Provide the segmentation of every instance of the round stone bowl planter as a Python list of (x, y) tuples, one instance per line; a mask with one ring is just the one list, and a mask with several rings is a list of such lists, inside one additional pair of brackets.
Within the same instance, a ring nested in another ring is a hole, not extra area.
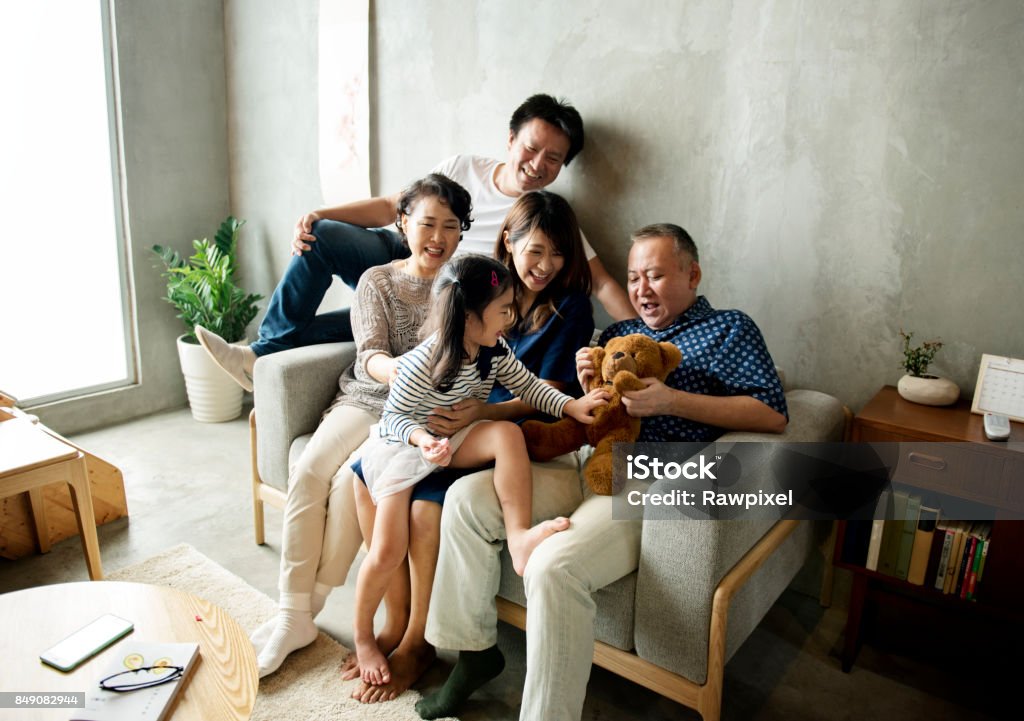
[(211, 359), (204, 349), (196, 342), (187, 342), (184, 335), (177, 338), (177, 345), (180, 363), (185, 380), (188, 399), (192, 414), (196, 421), (212, 423), (233, 420), (241, 415), (243, 389)]
[(915, 403), (932, 406), (946, 406), (954, 403), (959, 399), (960, 391), (959, 387), (950, 379), (933, 376), (917, 377), (907, 374), (900, 379), (897, 386), (898, 393), (902, 398)]

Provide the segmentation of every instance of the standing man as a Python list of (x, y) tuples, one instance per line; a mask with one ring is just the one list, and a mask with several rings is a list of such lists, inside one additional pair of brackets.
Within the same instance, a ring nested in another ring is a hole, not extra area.
[[(296, 347), (352, 339), (348, 308), (317, 316), (316, 312), (335, 275), (354, 288), (365, 269), (409, 256), (396, 231), (386, 228), (396, 222), (398, 193), (311, 212), (298, 219), (292, 244), (293, 257), (272, 296), (256, 342), (247, 347), (233, 346), (204, 328), (196, 327), (197, 338), (214, 360), (246, 390), (252, 390), (252, 372), (256, 357)], [(584, 147), (583, 119), (573, 106), (542, 93), (526, 99), (511, 115), (507, 145), (508, 153), (504, 161), (474, 155), (456, 155), (441, 163), (432, 172), (444, 174), (467, 189), (472, 199), (474, 220), (455, 253), (472, 252), (493, 255), (501, 223), (518, 196), (548, 186)], [(614, 320), (635, 317), (627, 297), (584, 238), (594, 294)]]
[[(615, 323), (602, 333), (600, 343), (635, 332), (678, 346), (684, 359), (663, 383), (655, 378), (644, 379), (645, 389), (624, 393), (623, 402), (631, 416), (642, 418), (639, 441), (711, 442), (728, 429), (781, 433), (789, 422), (782, 387), (758, 327), (746, 314), (736, 310), (715, 310), (697, 291), (701, 276), (697, 247), (684, 229), (672, 224), (649, 225), (633, 233), (628, 265), (627, 294), (639, 318)], [(535, 478), (533, 501), (534, 521), (566, 514), (571, 520), (570, 528), (540, 543), (523, 573), (529, 616), (527, 627), (527, 670), (520, 720), (579, 721), (593, 657), (595, 604), (591, 594), (638, 568), (642, 521), (612, 519), (612, 497), (593, 495), (577, 477), (567, 478)], [(496, 645), (497, 612), (494, 599), (500, 578), (500, 549), (504, 536), (502, 516), (486, 471), (459, 480), (448, 492), (443, 509), (441, 546), (426, 636), (437, 648), (460, 649), (459, 660), (443, 688), (417, 703), (416, 709), (425, 720), (454, 715), (471, 693), (502, 671), (504, 660)], [(582, 387), (594, 371), (587, 348), (577, 353), (577, 369)]]

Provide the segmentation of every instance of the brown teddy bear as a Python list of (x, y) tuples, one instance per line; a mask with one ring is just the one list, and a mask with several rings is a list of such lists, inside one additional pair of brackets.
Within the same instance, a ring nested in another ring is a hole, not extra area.
[(640, 333), (611, 339), (604, 348), (598, 347), (589, 349), (596, 373), (590, 380), (587, 391), (606, 386), (612, 395), (609, 403), (596, 409), (594, 424), (586, 425), (568, 416), (554, 423), (527, 420), (522, 427), (531, 459), (538, 461), (547, 461), (579, 448), (586, 442), (595, 448), (584, 471), (584, 477), (595, 493), (605, 495), (613, 494), (612, 447), (614, 443), (629, 443), (636, 440), (640, 431), (640, 419), (629, 416), (621, 398), (622, 392), (646, 388), (640, 378), (655, 377), (663, 382), (682, 360), (680, 349), (667, 341), (659, 343)]

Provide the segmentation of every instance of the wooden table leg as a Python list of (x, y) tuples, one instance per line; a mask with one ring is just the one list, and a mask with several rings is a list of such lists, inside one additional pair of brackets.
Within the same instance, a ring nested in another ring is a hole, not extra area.
[(868, 578), (864, 575), (854, 573), (845, 633), (844, 646), (842, 656), (842, 669), (845, 673), (850, 671), (859, 649), (860, 639), (860, 632), (864, 606), (867, 594)]
[(48, 522), (45, 509), (45, 502), (43, 488), (42, 486), (33, 488), (28, 491), (31, 511), (36, 532), (40, 553), (46, 553), (50, 551), (51, 546), (51, 542)]
[(91, 580), (101, 580), (103, 576), (93, 505), (86, 464), (84, 455), (79, 453), (78, 458), (68, 462), (69, 472), (69, 482), (73, 504), (87, 566), (89, 576)]

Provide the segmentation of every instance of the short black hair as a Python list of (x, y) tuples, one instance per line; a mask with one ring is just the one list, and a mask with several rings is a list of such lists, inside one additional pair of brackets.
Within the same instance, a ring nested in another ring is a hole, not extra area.
[(509, 129), (516, 136), (523, 125), (533, 119), (540, 119), (558, 128), (568, 137), (570, 145), (563, 163), (567, 167), (572, 160), (584, 147), (584, 130), (582, 118), (577, 110), (564, 99), (558, 100), (548, 94), (535, 94), (526, 99), (513, 113), (510, 120)]
[(403, 215), (411, 215), (415, 202), (426, 196), (435, 196), (454, 213), (459, 220), (461, 230), (466, 231), (471, 227), (472, 219), (470, 215), (472, 208), (471, 197), (467, 190), (457, 182), (440, 173), (431, 173), (423, 178), (415, 181), (402, 191), (396, 209), (397, 216), (396, 225), (404, 242), (405, 238), (401, 223)]
[(645, 226), (633, 232), (631, 238), (633, 243), (660, 237), (672, 238), (677, 255), (689, 254), (693, 261), (699, 262), (699, 255), (697, 247), (689, 233), (680, 226), (670, 223), (658, 223)]

